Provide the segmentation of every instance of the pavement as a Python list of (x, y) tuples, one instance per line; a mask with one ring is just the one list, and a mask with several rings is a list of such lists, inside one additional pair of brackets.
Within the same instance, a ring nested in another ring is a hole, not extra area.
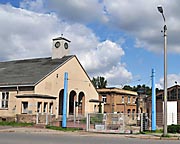
[(168, 134), (169, 137), (162, 137), (162, 134), (158, 133), (140, 134), (116, 134), (108, 133), (90, 132), (82, 131), (68, 132), (53, 130), (44, 128), (28, 127), (18, 127), (4, 126), (0, 126), (0, 133), (3, 132), (12, 132), (21, 133), (25, 133), (48, 134), (54, 134), (59, 135), (57, 134), (66, 135), (83, 136), (97, 136), (120, 137), (134, 138), (145, 139), (163, 140), (179, 140), (180, 142), (180, 134)]

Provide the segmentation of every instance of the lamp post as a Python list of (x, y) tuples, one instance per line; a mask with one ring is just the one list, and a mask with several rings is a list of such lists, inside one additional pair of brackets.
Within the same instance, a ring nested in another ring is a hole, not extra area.
[(164, 15), (162, 6), (158, 6), (158, 8), (157, 6), (158, 10), (162, 15), (164, 22), (163, 33), (164, 31), (164, 123), (163, 132), (163, 136), (166, 136), (167, 134), (167, 27), (165, 17)]

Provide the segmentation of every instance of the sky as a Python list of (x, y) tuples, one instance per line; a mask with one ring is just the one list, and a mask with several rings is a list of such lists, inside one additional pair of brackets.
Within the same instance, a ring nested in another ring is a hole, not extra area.
[(126, 85), (134, 86), (139, 85), (144, 85), (151, 86), (151, 76), (152, 69), (155, 69), (156, 88), (163, 89), (164, 77), (164, 39), (162, 30), (163, 30), (164, 23), (162, 15), (157, 11), (157, 6), (161, 5), (163, 7), (167, 28), (167, 79), (168, 87), (175, 85), (175, 82), (180, 85), (180, 74), (179, 70), (180, 66), (180, 17), (179, 0), (173, 0), (171, 1), (165, 0), (100, 0), (0, 0), (0, 61), (7, 61), (11, 60), (47, 57), (51, 56), (52, 44), (52, 39), (62, 35), (71, 41), (70, 48), (70, 54), (76, 55), (84, 68), (90, 77), (91, 78), (99, 76), (106, 77), (109, 87), (122, 87)]

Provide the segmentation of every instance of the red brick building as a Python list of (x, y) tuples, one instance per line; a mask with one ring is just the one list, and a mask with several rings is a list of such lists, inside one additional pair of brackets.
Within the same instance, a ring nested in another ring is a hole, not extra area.
[(102, 89), (97, 89), (97, 90), (99, 94), (99, 100), (102, 100), (104, 103), (104, 113), (123, 113), (132, 114), (137, 112), (136, 104), (136, 100), (138, 96), (137, 92), (125, 90), (117, 88), (104, 88)]
[[(175, 85), (173, 86), (168, 88), (167, 91), (167, 102), (177, 102), (177, 107), (176, 105), (172, 106), (171, 105), (171, 109), (178, 107), (177, 108), (177, 113), (176, 111), (177, 117), (176, 115), (177, 120), (177, 124), (180, 124), (180, 87), (179, 85)], [(164, 91), (162, 91), (156, 94), (156, 122), (157, 126), (163, 126), (163, 107), (164, 95)], [(149, 115), (149, 118), (151, 118), (151, 97), (152, 96), (148, 97), (147, 102), (147, 111)], [(173, 114), (171, 114), (167, 113), (168, 116)]]

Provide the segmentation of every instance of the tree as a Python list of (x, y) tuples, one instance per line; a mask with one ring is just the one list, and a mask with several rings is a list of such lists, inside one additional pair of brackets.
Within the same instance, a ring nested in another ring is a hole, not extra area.
[(91, 80), (91, 81), (95, 88), (98, 88), (97, 82), (97, 78), (92, 77), (94, 78)]
[(93, 77), (92, 82), (95, 88), (106, 88), (107, 84), (107, 80), (103, 77), (99, 76), (97, 78)]
[[(134, 91), (140, 93), (145, 94), (151, 96), (152, 94), (152, 90), (148, 85), (147, 87), (144, 83), (143, 85), (139, 85), (131, 87), (132, 86), (126, 85), (124, 86), (123, 89), (128, 90)], [(156, 89), (156, 93), (160, 92), (161, 90), (160, 91), (157, 87)]]

